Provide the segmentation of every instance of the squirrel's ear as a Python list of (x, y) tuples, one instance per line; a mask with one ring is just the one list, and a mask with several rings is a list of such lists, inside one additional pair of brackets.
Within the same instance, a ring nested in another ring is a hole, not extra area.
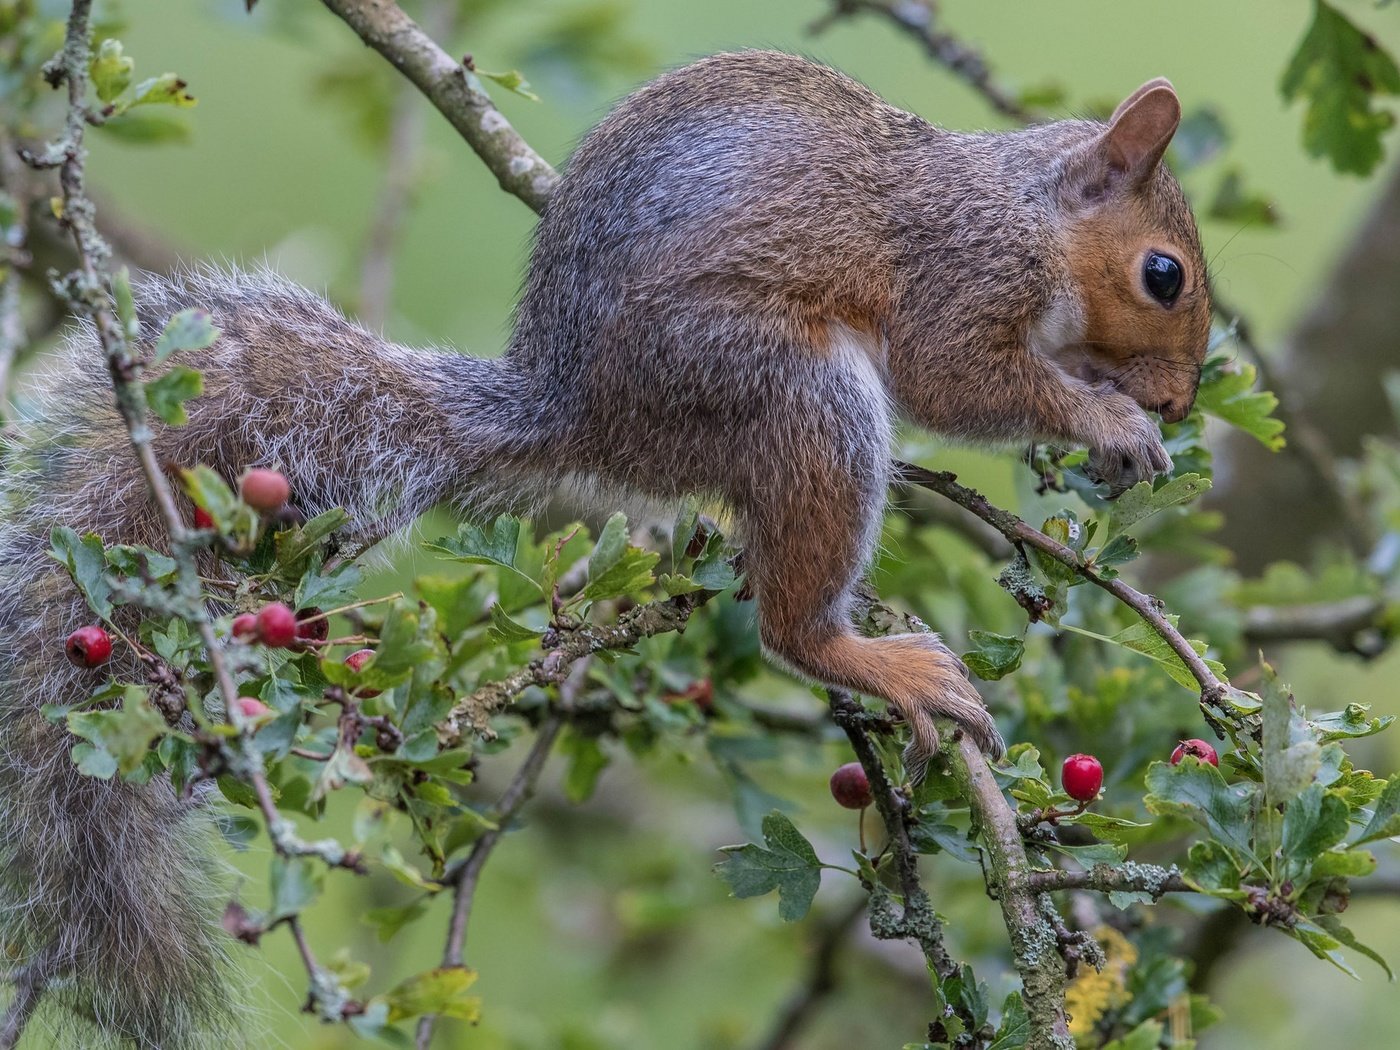
[(1117, 107), (1102, 141), (1109, 167), (1115, 176), (1134, 185), (1140, 184), (1154, 173), (1179, 125), (1181, 117), (1181, 106), (1172, 85), (1164, 78), (1156, 78), (1141, 86)]

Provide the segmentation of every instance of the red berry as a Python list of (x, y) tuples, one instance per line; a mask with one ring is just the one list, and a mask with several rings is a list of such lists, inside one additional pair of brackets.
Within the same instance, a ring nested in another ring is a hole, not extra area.
[(194, 526), (199, 529), (211, 529), (215, 527), (215, 522), (211, 515), (204, 509), (200, 507), (195, 507), (193, 515)]
[(239, 697), (238, 702), (241, 713), (248, 718), (257, 718), (263, 715), (270, 713), (271, 709), (260, 700), (249, 697)]
[[(354, 672), (360, 673), (376, 653), (374, 649), (364, 648), (347, 655), (343, 663)], [(367, 699), (380, 695), (380, 690), (354, 689), (355, 695)]]
[(231, 633), (234, 638), (247, 640), (256, 638), (258, 631), (258, 622), (255, 614), (247, 613), (236, 616), (233, 620), (231, 626)]
[(296, 611), (295, 616), (297, 621), (296, 636), (299, 641), (308, 642), (321, 642), (327, 640), (329, 636), (329, 619), (323, 615), (323, 610), (317, 607), (307, 607)]
[(65, 649), (68, 659), (76, 666), (90, 669), (103, 665), (110, 659), (112, 648), (110, 636), (103, 628), (96, 626), (86, 626), (76, 630), (69, 635), (65, 643)]
[(1205, 740), (1197, 738), (1192, 738), (1181, 741), (1171, 754), (1170, 761), (1171, 765), (1178, 765), (1186, 755), (1190, 755), (1205, 763), (1218, 767), (1219, 761), (1217, 750)]
[(1062, 768), (1062, 784), (1066, 793), (1079, 802), (1089, 802), (1096, 798), (1102, 786), (1103, 778), (1103, 769), (1099, 760), (1091, 755), (1083, 754), (1074, 754), (1065, 759)]
[(829, 785), (832, 796), (839, 805), (849, 809), (863, 809), (874, 801), (866, 771), (858, 762), (851, 762), (838, 767), (831, 776)]
[(272, 603), (262, 608), (256, 616), (257, 636), (265, 645), (275, 648), (287, 648), (295, 642), (297, 635), (297, 625), (294, 613), (287, 606), (280, 603)]
[(277, 471), (260, 468), (253, 468), (245, 472), (240, 481), (240, 495), (244, 502), (259, 511), (270, 512), (278, 510), (290, 497), (290, 487), (284, 476)]

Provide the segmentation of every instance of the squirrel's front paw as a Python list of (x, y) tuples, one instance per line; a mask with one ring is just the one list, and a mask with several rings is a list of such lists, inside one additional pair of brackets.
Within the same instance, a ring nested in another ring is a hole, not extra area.
[(1130, 415), (1122, 421), (1123, 429), (1111, 439), (1097, 443), (1091, 448), (1086, 471), (1091, 480), (1108, 483), (1109, 499), (1115, 498), (1134, 485), (1171, 469), (1172, 463), (1162, 442), (1160, 430), (1152, 420), (1134, 407)]

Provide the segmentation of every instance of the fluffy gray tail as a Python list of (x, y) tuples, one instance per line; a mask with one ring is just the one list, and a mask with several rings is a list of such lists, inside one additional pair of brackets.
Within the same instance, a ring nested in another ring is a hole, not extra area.
[(73, 737), (43, 716), (41, 706), (85, 699), (118, 666), (90, 672), (71, 667), (63, 652), (68, 632), (94, 619), (64, 570), (46, 554), (51, 526), (59, 522), (82, 530), (110, 525), (88, 482), (95, 475), (106, 479), (110, 507), (137, 484), (128, 450), (113, 448), (122, 431), (96, 432), (115, 423), (93, 381), (77, 378), (63, 390), (73, 403), (89, 407), (85, 420), (23, 452), (13, 452), (0, 480), (0, 953), (12, 984), (0, 1043), (26, 1025), (64, 1046), (131, 1045), (169, 1050), (197, 1045), (230, 1014), (230, 1002), (223, 985), (229, 969), (219, 939), (214, 897), (219, 885), (207, 840), (209, 825), (161, 779), (142, 786), (81, 775), (70, 758)]

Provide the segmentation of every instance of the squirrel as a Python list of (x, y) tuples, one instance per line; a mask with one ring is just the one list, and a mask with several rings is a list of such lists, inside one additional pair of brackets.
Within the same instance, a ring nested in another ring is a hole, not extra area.
[[(232, 479), (249, 466), (279, 466), (306, 515), (341, 505), (367, 533), (399, 527), (439, 502), (474, 516), (535, 503), (565, 479), (666, 500), (697, 492), (722, 500), (738, 525), (766, 652), (800, 676), (887, 700), (910, 726), (916, 755), (937, 749), (936, 717), (949, 717), (994, 756), (1004, 744), (960, 660), (933, 635), (860, 638), (850, 624), (851, 597), (875, 546), (891, 471), (889, 453), (895, 418), (974, 443), (1043, 440), (1088, 446), (1090, 470), (1116, 493), (1171, 467), (1156, 420), (1180, 421), (1193, 406), (1212, 312), (1199, 235), (1184, 194), (1162, 161), (1182, 112), (1171, 84), (1153, 79), (1126, 98), (1108, 121), (1064, 120), (1004, 133), (958, 133), (936, 128), (833, 69), (785, 53), (751, 51), (713, 56), (661, 76), (621, 102), (580, 144), (540, 221), (508, 351), (496, 360), (394, 345), (349, 321), (321, 298), (270, 273), (200, 270), (142, 280), (135, 295), (143, 346), (184, 307), (206, 308), (223, 334), (199, 360), (206, 384), (184, 427), (157, 429), (156, 448), (163, 463), (204, 463)], [(112, 403), (93, 330), (80, 327), (36, 386), (41, 408), (0, 485), (0, 940), (18, 976), (13, 1001), (43, 995), (69, 1011), (39, 1014), (61, 1038), (173, 1049), (205, 1045), (232, 998), (214, 908), (206, 816), (159, 780), (141, 785), (80, 775), (69, 756), (73, 740), (39, 710), (89, 696), (103, 676), (67, 664), (61, 639), (91, 616), (45, 548), (56, 524), (98, 533), (105, 541), (161, 545), (161, 529)]]

